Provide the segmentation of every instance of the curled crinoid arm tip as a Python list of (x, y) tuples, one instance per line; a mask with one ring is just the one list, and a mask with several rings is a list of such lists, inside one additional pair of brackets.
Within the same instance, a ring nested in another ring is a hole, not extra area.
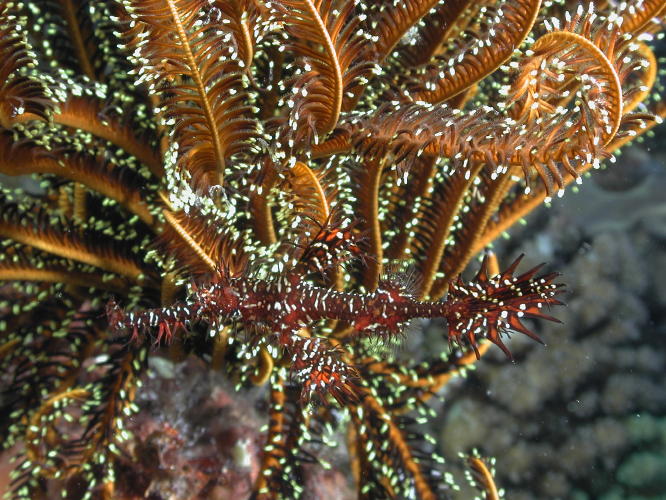
[(463, 456), (468, 468), (465, 474), (470, 484), (485, 494), (485, 498), (489, 500), (500, 500), (500, 493), (494, 479), (495, 474), (494, 459), (482, 457), (475, 449), (472, 454), (467, 456)]
[(478, 273), (470, 283), (464, 283), (460, 277), (450, 287), (445, 316), (449, 327), (449, 342), (458, 344), (465, 343), (471, 345), (478, 357), (477, 338), (486, 338), (501, 348), (508, 358), (512, 359), (511, 353), (501, 339), (503, 333), (514, 331), (522, 333), (542, 344), (541, 338), (522, 323), (522, 318), (543, 319), (559, 323), (559, 320), (542, 312), (544, 306), (564, 305), (554, 297), (564, 292), (564, 285), (554, 283), (558, 273), (538, 274), (543, 265), (539, 265), (515, 277), (514, 273), (522, 259), (522, 254), (505, 271), (493, 276), (489, 276), (485, 258)]

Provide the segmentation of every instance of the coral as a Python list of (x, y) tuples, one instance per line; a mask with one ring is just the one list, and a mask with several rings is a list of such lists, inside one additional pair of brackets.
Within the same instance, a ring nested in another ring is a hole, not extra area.
[[(557, 274), (526, 255), (527, 264), (489, 251), (494, 240), (542, 202), (548, 202), (663, 121), (666, 109), (659, 97), (664, 81), (653, 48), (662, 35), (663, 1), (577, 3), (524, 0), (364, 2), (357, 0), (52, 0), (0, 2), (0, 173), (16, 179), (0, 192), (0, 437), (16, 458), (9, 493), (12, 498), (98, 498), (248, 495), (255, 499), (331, 496), (330, 489), (348, 490), (360, 498), (444, 498), (457, 488), (425, 425), (436, 413), (438, 391), (489, 352), (525, 355), (517, 338), (536, 339), (534, 320), (557, 321), (564, 287)], [(645, 319), (640, 303), (608, 286), (613, 277), (602, 273), (597, 295), (583, 307), (575, 300), (561, 318), (587, 329), (597, 326), (609, 306), (618, 313), (615, 341)], [(528, 361), (529, 380), (517, 381), (497, 374), (491, 389), (529, 414), (540, 406), (520, 388), (536, 383), (545, 397), (554, 397), (559, 388)], [(569, 365), (570, 388), (591, 373), (586, 356), (599, 351), (597, 338), (569, 339), (548, 354)], [(470, 451), (463, 461), (471, 485), (488, 498), (498, 498), (494, 461)], [(640, 380), (625, 376), (590, 402), (619, 413), (640, 402), (626, 397)], [(490, 427), (471, 430), (491, 443), (507, 435)], [(553, 489), (561, 488), (564, 473), (553, 470), (546, 478)], [(588, 427), (591, 437), (614, 429), (610, 421)], [(399, 348), (400, 343), (425, 346), (416, 357)], [(438, 336), (424, 320), (446, 321)], [(608, 441), (609, 453), (622, 445)]]

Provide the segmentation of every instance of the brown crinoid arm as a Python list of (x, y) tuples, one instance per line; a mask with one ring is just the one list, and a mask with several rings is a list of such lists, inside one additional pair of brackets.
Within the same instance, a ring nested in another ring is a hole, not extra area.
[(176, 260), (180, 272), (185, 270), (195, 276), (210, 275), (220, 271), (229, 276), (236, 276), (242, 273), (246, 265), (247, 256), (242, 247), (242, 239), (228, 227), (228, 221), (221, 217), (215, 219), (212, 214), (205, 214), (195, 208), (190, 208), (188, 213), (164, 209), (162, 213), (165, 220), (164, 229), (157, 241), (157, 246)]
[(222, 54), (212, 55), (219, 43), (218, 32), (227, 32), (222, 20), (215, 21), (213, 15), (206, 15), (209, 3), (202, 0), (150, 0), (126, 3), (126, 16), (133, 26), (124, 33), (131, 46), (138, 49), (140, 73), (147, 82), (151, 92), (159, 91), (163, 97), (161, 107), (166, 125), (173, 128), (172, 143), (178, 144), (178, 165), (189, 172), (194, 186), (206, 190), (212, 186), (223, 184), (226, 166), (230, 156), (245, 150), (251, 137), (256, 133), (251, 108), (248, 104), (237, 52), (225, 48)]
[[(99, 99), (88, 96), (69, 96), (62, 102), (49, 101), (49, 106), (54, 108), (49, 117), (54, 122), (72, 130), (79, 129), (90, 133), (98, 138), (106, 140), (119, 147), (127, 153), (133, 156), (149, 169), (156, 178), (161, 178), (164, 172), (162, 162), (152, 145), (153, 138), (144, 133), (138, 134), (133, 124), (113, 116), (109, 116), (105, 111), (105, 103)], [(34, 113), (25, 112), (11, 117), (7, 124), (9, 126), (37, 119), (44, 119), (44, 117)]]
[(15, 28), (17, 21), (16, 17), (8, 5), (1, 5), (0, 10), (0, 127), (9, 128), (17, 117), (27, 113), (45, 120), (51, 104), (46, 94), (44, 85), (27, 74), (27, 68), (34, 67), (36, 63), (29, 54), (23, 37)]
[[(330, 203), (336, 193), (330, 186), (321, 169), (315, 170), (305, 163), (300, 161), (292, 161), (279, 170), (272, 166), (267, 166), (271, 170), (265, 179), (261, 194), (253, 193), (253, 204), (256, 208), (258, 213), (270, 213), (270, 205), (275, 203), (286, 207), (278, 217), (288, 223), (276, 227), (272, 215), (264, 224), (271, 223), (272, 241), (280, 240), (285, 243), (278, 253), (293, 253), (296, 259), (300, 252), (290, 252), (294, 247), (293, 236), (294, 232), (298, 234), (297, 248), (303, 248), (305, 243), (311, 239), (323, 228), (328, 224), (332, 217), (331, 207)], [(261, 228), (257, 233), (264, 234), (266, 229)], [(279, 200), (273, 200), (272, 196), (280, 196)]]
[(0, 235), (4, 237), (44, 252), (126, 277), (136, 283), (149, 283), (155, 279), (153, 268), (142, 260), (132, 249), (132, 245), (118, 240), (94, 230), (82, 229), (74, 224), (52, 220), (46, 211), (15, 203), (3, 197), (0, 203), (2, 214), (0, 218)]
[(450, 42), (450, 47), (435, 58), (435, 63), (415, 71), (417, 78), (409, 93), (414, 99), (430, 102), (442, 102), (463, 91), (493, 72), (510, 57), (523, 42), (532, 29), (541, 5), (541, 0), (520, 0), (513, 2), (507, 2), (496, 8), (494, 1), (482, 2), (475, 5), (482, 17), (476, 21), (477, 25), (467, 31), (464, 37), (458, 35), (459, 39)]
[(18, 176), (36, 173), (57, 175), (80, 183), (118, 202), (149, 225), (153, 225), (154, 218), (144, 200), (140, 187), (144, 180), (131, 169), (108, 163), (103, 158), (95, 158), (84, 153), (58, 154), (28, 141), (14, 142), (10, 134), (0, 132), (0, 172), (6, 175)]
[(352, 462), (357, 483), (358, 498), (364, 499), (381, 498), (404, 498), (411, 492), (416, 492), (417, 498), (435, 500), (442, 497), (445, 493), (447, 486), (437, 469), (437, 454), (427, 450), (427, 439), (413, 428), (417, 418), (413, 414), (396, 415), (399, 405), (394, 403), (392, 396), (383, 392), (379, 387), (371, 389), (362, 389), (360, 403), (354, 407), (350, 413), (352, 421), (354, 438), (351, 445)]
[(451, 1), (437, 4), (422, 18), (421, 22), (413, 27), (418, 34), (396, 48), (394, 54), (401, 63), (410, 68), (418, 67), (428, 63), (436, 55), (445, 50), (448, 43), (453, 43), (469, 26), (484, 4), (470, 0), (453, 0)]
[[(373, 378), (382, 378), (386, 383), (397, 384), (402, 388), (399, 395), (393, 399), (394, 406), (400, 406), (392, 411), (396, 414), (404, 414), (414, 409), (412, 402), (416, 400), (424, 402), (437, 395), (438, 391), (456, 377), (464, 376), (467, 369), (473, 366), (478, 360), (475, 352), (471, 347), (464, 351), (452, 351), (450, 355), (432, 360), (425, 360), (412, 367), (402, 361), (387, 361), (372, 353), (357, 359), (357, 365), (364, 379)], [(482, 357), (490, 348), (493, 343), (483, 342), (478, 345), (478, 352)], [(390, 392), (394, 388), (385, 390)]]
[(271, 409), (269, 413), (269, 420), (259, 473), (255, 482), (253, 498), (260, 500), (275, 500), (283, 498), (297, 498), (302, 487), (304, 476), (304, 465), (309, 464), (310, 471), (317, 458), (306, 451), (310, 440), (318, 437), (318, 430), (316, 426), (317, 413), (325, 412), (325, 408), (313, 409), (304, 408), (301, 405), (298, 391), (288, 383), (288, 377), (284, 369), (278, 369), (271, 379), (270, 394)]
[[(512, 203), (501, 206), (494, 220), (489, 222), (482, 234), (473, 244), (471, 253), (475, 254), (483, 250), (486, 246), (508, 230), (515, 224), (545, 202), (551, 199), (550, 194), (545, 187), (541, 186), (529, 194), (518, 195)], [(637, 117), (637, 122), (634, 127), (644, 133), (662, 122), (666, 117), (666, 105), (656, 110), (656, 115), (644, 116)], [(609, 149), (614, 151), (631, 142), (639, 133), (635, 133), (631, 135), (623, 135), (611, 143)], [(574, 183), (580, 177), (567, 174), (564, 178), (564, 186), (568, 186)], [(593, 169), (595, 165), (591, 163), (585, 165), (579, 171), (581, 175)]]
[(358, 213), (360, 214), (359, 225), (367, 236), (369, 241), (368, 249), (369, 259), (366, 266), (362, 271), (362, 285), (369, 290), (374, 290), (377, 286), (382, 271), (383, 251), (383, 238), (379, 216), (380, 187), (386, 173), (386, 162), (383, 158), (367, 156), (364, 162), (355, 173), (358, 178), (359, 191), (358, 196)]
[(377, 37), (376, 48), (379, 61), (388, 56), (396, 45), (409, 29), (418, 24), (419, 21), (438, 3), (437, 0), (419, 0), (410, 2), (401, 2), (383, 3), (375, 8), (379, 11), (370, 13), (376, 21), (375, 36)]
[[(576, 136), (583, 135), (586, 142), (576, 144), (582, 146), (594, 155), (595, 150), (608, 144), (617, 133), (624, 113), (623, 84), (629, 69), (629, 62), (636, 61), (639, 57), (622, 37), (618, 24), (612, 23), (594, 22), (593, 10), (586, 13), (580, 6), (573, 18), (560, 29), (551, 31), (538, 39), (533, 46), (534, 54), (528, 59), (511, 87), (510, 94), (511, 112), (514, 119), (535, 121), (548, 116), (566, 115), (569, 126), (565, 128), (556, 118), (551, 120), (552, 131), (545, 138), (555, 137), (558, 141), (545, 144), (553, 147), (552, 158), (540, 161), (545, 167), (572, 155), (565, 150)], [(554, 176), (557, 183), (562, 185), (556, 170), (549, 168), (549, 173)], [(569, 162), (564, 161), (564, 166), (569, 173), (576, 174)], [(570, 108), (570, 103), (583, 109), (578, 112)], [(545, 180), (545, 172), (538, 172)], [(569, 103), (575, 94), (576, 100)]]
[(222, 21), (233, 34), (238, 54), (239, 64), (244, 71), (249, 71), (252, 64), (255, 53), (255, 47), (257, 34), (261, 32), (259, 25), (265, 18), (265, 7), (254, 0), (215, 0), (214, 6), (218, 11)]
[(291, 222), (291, 227), (297, 226), (295, 237), (291, 237), (289, 230), (285, 231), (280, 235), (284, 245), (284, 254), (289, 256), (297, 264), (288, 272), (293, 276), (314, 273), (321, 279), (340, 287), (342, 275), (341, 264), (357, 257), (362, 258), (365, 252), (365, 239), (358, 234), (357, 225), (340, 214), (332, 205), (337, 194), (332, 179), (327, 178), (322, 171), (309, 168), (305, 163), (296, 162), (282, 173), (284, 179), (279, 185), (281, 190), (287, 194), (286, 198), (291, 208), (286, 219)]
[(285, 392), (286, 384), (286, 374), (275, 374), (275, 379), (272, 384), (270, 398), (272, 411), (269, 415), (269, 421), (266, 442), (262, 457), (261, 470), (254, 488), (258, 499), (265, 500), (275, 498), (281, 494), (289, 493), (293, 494), (293, 484), (282, 477), (284, 470), (284, 462), (289, 461), (293, 456), (287, 446), (286, 440), (291, 423), (298, 427), (298, 415), (294, 416), (291, 411), (295, 401), (288, 402)]
[[(77, 3), (72, 0), (61, 0), (59, 3), (61, 13), (63, 17), (76, 56), (76, 60), (81, 71), (84, 74), (91, 80), (97, 80), (99, 68), (94, 68), (93, 53), (95, 49), (90, 42), (92, 37), (91, 32), (93, 28), (92, 23), (83, 22), (84, 18), (79, 10)], [(104, 77), (100, 73), (99, 77)]]
[(54, 122), (75, 129), (85, 130), (98, 137), (109, 141), (135, 157), (158, 179), (164, 175), (164, 167), (161, 159), (152, 145), (155, 139), (144, 132), (137, 133), (136, 127), (127, 121), (106, 112), (104, 103), (100, 99), (87, 96), (70, 96), (63, 102), (58, 104), (57, 109), (52, 116)]
[[(9, 314), (6, 307), (0, 308), (0, 318), (9, 327), (0, 333), (0, 365), (3, 375), (3, 397), (0, 404), (2, 414), (13, 418), (2, 418), (0, 432), (5, 446), (11, 446), (19, 441), (26, 444), (16, 457), (20, 472), (12, 476), (11, 489), (14, 498), (47, 498), (48, 483), (54, 479), (71, 479), (85, 482), (91, 492), (110, 486), (100, 484), (107, 480), (116, 446), (130, 436), (123, 429), (118, 415), (131, 414), (137, 373), (145, 367), (145, 352), (127, 348), (125, 339), (109, 340), (105, 331), (99, 329), (100, 319), (88, 302), (63, 292), (51, 295), (52, 286), (36, 285), (42, 299), (36, 306), (27, 309), (20, 299), (15, 301), (14, 312)], [(92, 370), (89, 364), (89, 358), (97, 359)], [(25, 286), (20, 289), (27, 292), (34, 287)]]
[(451, 173), (446, 183), (437, 186), (432, 195), (424, 200), (418, 214), (420, 218), (420, 229), (418, 236), (412, 244), (412, 249), (417, 256), (417, 266), (423, 278), (420, 287), (419, 294), (422, 299), (431, 295), (436, 276), (446, 248), (450, 245), (452, 233), (464, 231), (456, 222), (462, 208), (469, 199), (469, 192), (484, 166), (480, 161), (465, 169), (460, 169)]
[(84, 265), (76, 265), (69, 261), (55, 257), (32, 248), (15, 249), (6, 247), (5, 253), (0, 259), (0, 281), (16, 281), (46, 283), (63, 283), (78, 287), (87, 288), (92, 287), (102, 290), (107, 290), (119, 295), (124, 293), (132, 282), (125, 278), (118, 276), (112, 278), (101, 276), (97, 273), (92, 271)]
[[(622, 3), (619, 10), (619, 14), (623, 16), (622, 30), (626, 33), (633, 33), (637, 34), (646, 31), (651, 31), (651, 23), (655, 20), (666, 15), (666, 4), (661, 0), (649, 0), (639, 1), (635, 0), (626, 3)], [(654, 26), (659, 25), (656, 22)]]
[[(285, 189), (288, 189), (293, 195), (293, 202), (295, 206), (295, 211), (304, 218), (309, 220), (317, 227), (322, 227), (331, 216), (331, 212), (330, 201), (334, 193), (327, 192), (327, 186), (321, 172), (314, 171), (307, 164), (297, 161), (285, 171), (286, 183)], [(303, 223), (308, 224), (307, 220)]]
[(484, 494), (485, 500), (500, 500), (501, 496), (498, 488), (493, 477), (495, 472), (493, 466), (494, 460), (485, 459), (480, 457), (475, 454), (473, 454), (466, 457), (466, 462), (471, 474), (472, 483), (478, 490)]
[(502, 201), (506, 196), (509, 189), (519, 177), (508, 175), (503, 171), (499, 176), (496, 171), (490, 173), (483, 171), (476, 179), (480, 179), (479, 186), (474, 188), (467, 195), (463, 211), (458, 213), (458, 220), (451, 232), (453, 236), (446, 246), (444, 256), (438, 268), (429, 293), (432, 298), (438, 298), (444, 295), (452, 282), (462, 273), (472, 258), (483, 249), (476, 245), (482, 231), (492, 219), (496, 213)]
[[(16, 298), (12, 314), (3, 306), (0, 315), (8, 327), (0, 336), (0, 367), (5, 378), (3, 382), (3, 398), (0, 403), (3, 415), (17, 414), (25, 418), (16, 419), (14, 429), (10, 419), (4, 417), (0, 423), (0, 433), (6, 445), (11, 445), (11, 440), (27, 431), (27, 419), (45, 400), (44, 395), (64, 391), (72, 387), (81, 371), (80, 363), (90, 352), (90, 347), (96, 336), (92, 323), (91, 315), (81, 312), (84, 308), (77, 300), (65, 294), (42, 301), (37, 307), (27, 308), (22, 298)], [(51, 360), (47, 353), (59, 353), (57, 358)], [(42, 286), (40, 292), (48, 292), (48, 286)], [(30, 334), (36, 330), (41, 331), (41, 335)], [(25, 366), (31, 366), (32, 370), (26, 370)]]
[[(114, 453), (129, 436), (117, 415), (132, 415), (138, 375), (146, 369), (145, 350), (124, 348), (117, 342), (110, 349), (110, 353), (101, 357), (93, 380), (83, 385), (55, 393), (49, 398), (31, 415), (30, 424), (25, 434), (26, 452), (18, 461), (24, 468), (34, 467), (36, 473), (15, 477), (12, 486), (15, 492), (23, 490), (37, 496), (44, 485), (43, 480), (66, 477), (76, 481), (85, 481), (90, 489), (99, 491), (101, 496), (112, 497), (115, 482), (107, 477), (112, 467)], [(72, 424), (72, 415), (78, 415), (76, 425)], [(46, 429), (38, 434), (36, 429)], [(97, 466), (90, 467), (91, 462)], [(40, 437), (48, 435), (46, 439)]]
[(292, 84), (295, 91), (289, 102), (293, 110), (290, 115), (288, 127), (295, 132), (288, 132), (287, 139), (295, 145), (325, 137), (337, 124), (341, 113), (353, 100), (359, 84), (358, 79), (369, 72), (368, 45), (365, 34), (360, 30), (358, 17), (354, 14), (355, 2), (346, 0), (340, 6), (329, 0), (318, 1), (306, 0), (279, 0), (273, 4), (290, 37), (290, 48), (302, 59), (303, 69), (298, 71)]

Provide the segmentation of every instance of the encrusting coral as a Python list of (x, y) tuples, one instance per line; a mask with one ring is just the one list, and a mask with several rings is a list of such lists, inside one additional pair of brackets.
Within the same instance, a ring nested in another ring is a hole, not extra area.
[[(308, 493), (307, 471), (322, 465), (331, 435), (344, 434), (358, 498), (443, 498), (456, 487), (422, 425), (433, 413), (427, 401), (495, 344), (511, 357), (504, 340), (513, 331), (540, 340), (523, 319), (549, 319), (563, 289), (554, 272), (519, 271), (520, 258), (504, 266), (488, 251), (471, 281), (461, 277), (471, 260), (532, 209), (557, 194), (661, 121), (666, 108), (658, 98), (661, 75), (651, 45), (661, 35), (663, 0), (598, 1), (587, 4), (530, 0), (362, 2), (357, 0), (53, 0), (38, 2), (1, 0), (0, 5), (0, 174), (21, 177), (27, 188), (3, 188), (0, 196), (2, 257), (0, 434), (17, 458), (10, 489), (12, 498), (111, 498), (150, 493), (155, 483), (144, 481), (141, 493), (129, 465), (145, 439), (134, 441), (127, 420), (137, 413), (136, 399), (149, 367), (167, 351), (173, 359), (194, 358), (226, 373), (239, 390), (268, 385), (268, 423), (259, 464), (251, 478), (252, 499), (295, 498)], [(446, 343), (418, 360), (400, 359), (389, 347), (404, 338), (422, 335), (406, 327), (417, 318), (447, 320)], [(487, 498), (498, 498), (490, 461), (472, 454), (466, 459), (470, 479)], [(224, 478), (210, 475), (207, 492)]]

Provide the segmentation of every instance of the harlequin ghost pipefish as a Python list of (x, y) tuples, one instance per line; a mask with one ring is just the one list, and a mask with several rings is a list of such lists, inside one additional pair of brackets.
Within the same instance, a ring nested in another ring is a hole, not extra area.
[[(460, 277), (452, 284), (446, 299), (432, 302), (417, 300), (409, 289), (409, 284), (400, 273), (385, 276), (375, 291), (367, 293), (342, 292), (302, 282), (300, 273), (288, 272), (271, 279), (258, 279), (245, 276), (234, 277), (219, 268), (213, 279), (200, 286), (194, 286), (187, 300), (166, 307), (126, 313), (114, 302), (110, 302), (107, 309), (110, 325), (117, 330), (131, 330), (134, 340), (142, 333), (157, 328), (156, 342), (171, 339), (176, 330), (201, 320), (218, 329), (224, 321), (234, 320), (248, 326), (261, 325), (263, 330), (269, 332), (269, 342), (284, 349), (291, 360), (291, 372), (303, 387), (302, 394), (304, 401), (315, 391), (323, 396), (329, 394), (342, 403), (344, 398), (355, 398), (354, 367), (345, 363), (342, 349), (333, 346), (324, 338), (300, 336), (299, 331), (323, 319), (343, 321), (350, 324), (355, 337), (371, 337), (386, 340), (401, 334), (407, 322), (416, 318), (443, 318), (447, 320), (449, 343), (467, 342), (479, 357), (477, 338), (486, 338), (497, 345), (511, 358), (510, 352), (500, 338), (503, 331), (519, 331), (540, 342), (539, 337), (523, 325), (521, 318), (539, 318), (558, 321), (540, 311), (545, 306), (562, 305), (555, 297), (563, 291), (563, 285), (553, 283), (556, 273), (537, 275), (540, 265), (516, 277), (514, 273), (522, 258), (522, 254), (501, 274), (489, 277), (486, 258), (474, 280), (466, 284)], [(321, 244), (321, 237), (312, 243)], [(306, 250), (303, 255), (313, 255)]]

